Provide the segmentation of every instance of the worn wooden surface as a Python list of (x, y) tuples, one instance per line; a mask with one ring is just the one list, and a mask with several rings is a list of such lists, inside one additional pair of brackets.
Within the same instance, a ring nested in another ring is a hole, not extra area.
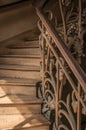
[[(2, 129), (9, 130), (7, 129), (14, 130), (29, 130), (48, 130), (49, 128), (49, 123), (41, 114), (41, 105), (42, 101), (41, 100), (36, 98), (36, 84), (40, 79), (40, 52), (38, 42), (38, 40), (31, 40), (31, 39), (26, 41), (22, 40), (18, 40), (21, 39), (21, 36), (15, 38), (10, 40), (8, 40), (6, 44), (3, 44), (2, 48), (5, 50), (1, 51), (0, 58), (0, 130), (4, 130)], [(25, 33), (24, 36), (27, 36)]]

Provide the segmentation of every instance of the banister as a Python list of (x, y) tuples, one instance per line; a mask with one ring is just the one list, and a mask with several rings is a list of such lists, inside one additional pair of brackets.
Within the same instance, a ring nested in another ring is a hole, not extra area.
[(40, 9), (44, 8), (42, 7), (50, 0), (42, 0), (39, 2), (38, 0), (38, 2), (35, 6), (35, 0), (33, 2), (34, 7)]
[(58, 35), (56, 31), (52, 26), (50, 22), (43, 13), (41, 9), (39, 8), (41, 7), (36, 7), (36, 10), (39, 17), (43, 23), (47, 30), (50, 35), (58, 48), (62, 55), (72, 71), (76, 78), (77, 79), (84, 90), (86, 93), (86, 75), (79, 65), (73, 57), (70, 52), (66, 46), (63, 42)]

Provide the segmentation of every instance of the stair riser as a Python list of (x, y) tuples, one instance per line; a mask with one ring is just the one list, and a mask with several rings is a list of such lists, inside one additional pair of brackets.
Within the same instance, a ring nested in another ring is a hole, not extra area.
[[(32, 104), (26, 105), (22, 104), (24, 105), (13, 105), (15, 106), (8, 105), (8, 107), (4, 106), (6, 107), (0, 107), (0, 116), (1, 114), (2, 116), (2, 117), (7, 115), (11, 115), (22, 114), (40, 114), (41, 112), (41, 105), (39, 104), (34, 104), (30, 105)], [(34, 108), (34, 106), (35, 106), (35, 107)], [(2, 115), (2, 114), (3, 114), (4, 115)]]
[(5, 77), (18, 78), (25, 78), (30, 79), (28, 78), (33, 79), (38, 79), (39, 81), (40, 77), (40, 73), (39, 72), (29, 71), (25, 71), (11, 70), (0, 70), (0, 77)]
[(0, 58), (0, 63), (5, 64), (12, 64), (25, 65), (34, 65), (32, 64), (36, 65), (40, 65), (40, 59), (39, 58), (35, 59), (37, 58)]
[(23, 95), (21, 94), (26, 95), (30, 95), (35, 97), (36, 95), (36, 90), (35, 86), (30, 86), (32, 87), (28, 86), (30, 87), (26, 86), (27, 87), (23, 86), (16, 86), (18, 85), (14, 86), (11, 85), (7, 86), (6, 85), (4, 86), (0, 85), (0, 91), (1, 89), (3, 93), (0, 93), (0, 95), (5, 94), (12, 94), (15, 95), (13, 94), (17, 95), (18, 94)]
[(36, 55), (40, 55), (39, 47), (38, 49), (36, 48), (31, 48), (33, 49), (27, 48), (29, 49), (26, 48), (24, 49), (6, 49), (4, 53), (5, 54), (19, 55), (32, 55), (30, 54)]

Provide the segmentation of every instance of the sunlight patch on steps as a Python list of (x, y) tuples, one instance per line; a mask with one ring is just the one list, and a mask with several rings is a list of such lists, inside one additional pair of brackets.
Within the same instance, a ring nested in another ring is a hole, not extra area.
[[(0, 113), (0, 130), (5, 130), (15, 127), (15, 123), (16, 125), (16, 126), (20, 124), (21, 124), (21, 126), (23, 121), (24, 123), (26, 121), (28, 117), (24, 115), (21, 115), (21, 114), (17, 108), (15, 108), (15, 111), (18, 111), (18, 114), (11, 115), (7, 114), (3, 114), (5, 113), (5, 110), (2, 110), (2, 113)], [(12, 103), (14, 102), (6, 95), (6, 94), (4, 90), (0, 87), (0, 102), (1, 104), (5, 103), (9, 103), (7, 104)], [(29, 126), (28, 127), (30, 126), (29, 122), (28, 125), (27, 124), (26, 122), (25, 124), (22, 124), (25, 126)], [(5, 97), (3, 101), (2, 98), (4, 97)]]
[(28, 117), (26, 117), (22, 115), (18, 115), (20, 114), (16, 115), (6, 115), (0, 116), (0, 130), (5, 130), (6, 129), (7, 130), (12, 128), (25, 127), (27, 126), (28, 127), (32, 126), (30, 125), (32, 124), (28, 123), (29, 121)]
[(7, 103), (7, 104), (11, 103), (15, 103), (16, 98), (18, 102), (23, 102), (21, 98), (20, 98), (16, 95), (12, 95), (8, 93), (7, 95), (7, 91), (6, 93), (4, 89), (2, 89), (1, 85), (0, 87), (0, 104), (2, 104)]

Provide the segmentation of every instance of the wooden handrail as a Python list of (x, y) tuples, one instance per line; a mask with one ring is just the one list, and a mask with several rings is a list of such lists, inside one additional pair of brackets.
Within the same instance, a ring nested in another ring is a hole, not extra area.
[(39, 17), (46, 28), (48, 32), (52, 38), (56, 45), (59, 50), (64, 58), (68, 65), (72, 71), (76, 78), (77, 79), (84, 90), (86, 93), (86, 75), (79, 65), (73, 57), (67, 47), (63, 42), (59, 36), (58, 35), (56, 31), (49, 20), (47, 18), (43, 13), (41, 9), (42, 5), (43, 3), (44, 5), (43, 1), (40, 5), (41, 6), (36, 7), (36, 10)]

